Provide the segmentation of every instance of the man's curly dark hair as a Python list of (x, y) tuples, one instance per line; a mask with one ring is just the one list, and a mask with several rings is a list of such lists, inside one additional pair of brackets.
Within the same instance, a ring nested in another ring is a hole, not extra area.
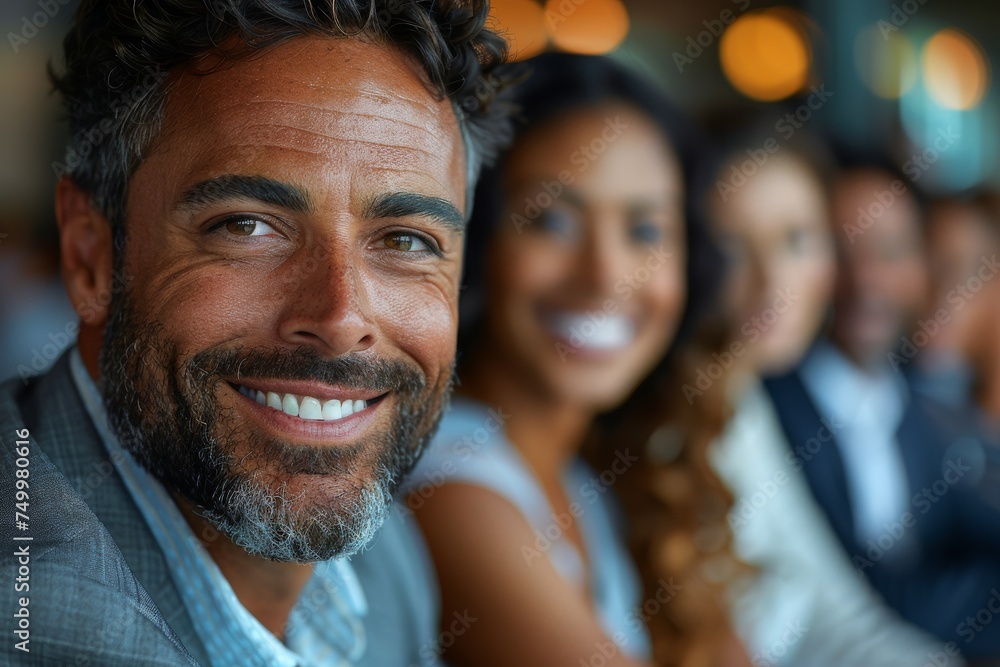
[(62, 94), (72, 134), (65, 163), (55, 170), (69, 175), (120, 233), (125, 218), (127, 185), (160, 130), (172, 71), (210, 53), (229, 59), (242, 57), (298, 36), (313, 35), (361, 39), (398, 48), (415, 60), (424, 72), (429, 89), (441, 99), (451, 98), (466, 146), (470, 189), (482, 164), (491, 160), (505, 136), (505, 115), (493, 100), (506, 83), (493, 73), (508, 57), (504, 39), (486, 27), (490, 0), (112, 0), (83, 0), (64, 43), (65, 69), (61, 75), (49, 70), (56, 89)]

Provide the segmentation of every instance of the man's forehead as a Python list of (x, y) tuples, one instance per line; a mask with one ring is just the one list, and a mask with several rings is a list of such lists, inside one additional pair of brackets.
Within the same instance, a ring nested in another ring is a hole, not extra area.
[[(448, 99), (438, 100), (422, 81), (419, 67), (398, 50), (353, 39), (302, 36), (267, 50), (251, 59), (231, 62), (208, 73), (182, 73), (176, 78), (167, 103), (164, 136), (171, 152), (178, 149), (189, 156), (202, 155), (221, 169), (243, 158), (280, 152), (290, 160), (349, 158), (387, 165), (402, 172), (420, 172), (438, 181), (464, 177), (464, 154), (458, 122)], [(197, 142), (187, 142), (187, 136), (197, 137)]]
[(266, 49), (256, 54), (217, 65), (210, 56), (180, 72), (175, 90), (185, 98), (220, 104), (231, 98), (246, 100), (274, 98), (304, 100), (311, 98), (318, 102), (339, 100), (345, 105), (398, 105), (430, 115), (449, 115), (450, 106), (447, 100), (439, 100), (425, 83), (419, 66), (396, 47), (370, 43), (359, 39), (302, 36)]
[(882, 234), (919, 233), (919, 210), (913, 195), (909, 190), (910, 185), (900, 182), (890, 174), (872, 170), (866, 170), (846, 175), (836, 185), (835, 200), (838, 223), (842, 226), (859, 224), (859, 217), (873, 233), (869, 236), (877, 237)]

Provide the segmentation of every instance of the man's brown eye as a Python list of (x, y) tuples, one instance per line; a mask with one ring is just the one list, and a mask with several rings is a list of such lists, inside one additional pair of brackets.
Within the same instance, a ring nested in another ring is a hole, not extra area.
[(263, 236), (275, 233), (274, 227), (259, 219), (243, 217), (245, 218), (232, 218), (221, 223), (230, 234), (241, 237)]
[(384, 241), (387, 248), (403, 252), (418, 252), (428, 250), (428, 246), (423, 240), (416, 236), (408, 234), (393, 234), (386, 237)]
[(230, 220), (225, 224), (228, 231), (235, 235), (244, 236), (253, 236), (257, 226), (257, 222), (253, 220), (244, 219)]

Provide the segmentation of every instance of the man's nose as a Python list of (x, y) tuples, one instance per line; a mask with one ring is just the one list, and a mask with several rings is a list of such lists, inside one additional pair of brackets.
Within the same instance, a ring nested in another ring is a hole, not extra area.
[(892, 279), (895, 268), (876, 261), (867, 260), (855, 262), (847, 268), (848, 277), (854, 289), (862, 294), (880, 291), (887, 278)]
[(284, 341), (296, 345), (307, 345), (319, 348), (322, 353), (332, 356), (365, 350), (375, 344), (377, 329), (369, 305), (369, 296), (359, 275), (356, 258), (351, 258), (345, 251), (331, 251), (326, 253), (315, 252), (288, 268), (283, 285), (283, 296), (285, 302), (279, 327), (279, 335)]

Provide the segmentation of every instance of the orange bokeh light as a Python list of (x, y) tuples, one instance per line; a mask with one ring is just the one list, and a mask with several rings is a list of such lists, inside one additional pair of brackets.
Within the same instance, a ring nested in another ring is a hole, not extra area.
[(627, 11), (620, 0), (548, 0), (545, 6), (545, 23), (554, 44), (562, 50), (584, 54), (602, 54), (613, 50), (625, 39), (629, 30), (629, 20)]
[(980, 46), (969, 36), (958, 30), (950, 28), (937, 32), (924, 46), (922, 62), (922, 68), (927, 89), (931, 97), (942, 106), (953, 109), (966, 110), (977, 106), (987, 91), (989, 80), (988, 66)]
[(512, 59), (517, 60), (528, 58), (543, 51), (547, 45), (548, 39), (542, 6), (533, 0), (492, 0), (490, 14), (493, 21), (492, 28), (496, 30), (508, 40)]
[(752, 98), (764, 101), (775, 101), (789, 96), (803, 89), (808, 81), (811, 64), (811, 49), (803, 29), (792, 20), (787, 12), (769, 11), (765, 10), (745, 14), (738, 19), (723, 33), (720, 43), (720, 58), (722, 68), (727, 78), (736, 89)]

